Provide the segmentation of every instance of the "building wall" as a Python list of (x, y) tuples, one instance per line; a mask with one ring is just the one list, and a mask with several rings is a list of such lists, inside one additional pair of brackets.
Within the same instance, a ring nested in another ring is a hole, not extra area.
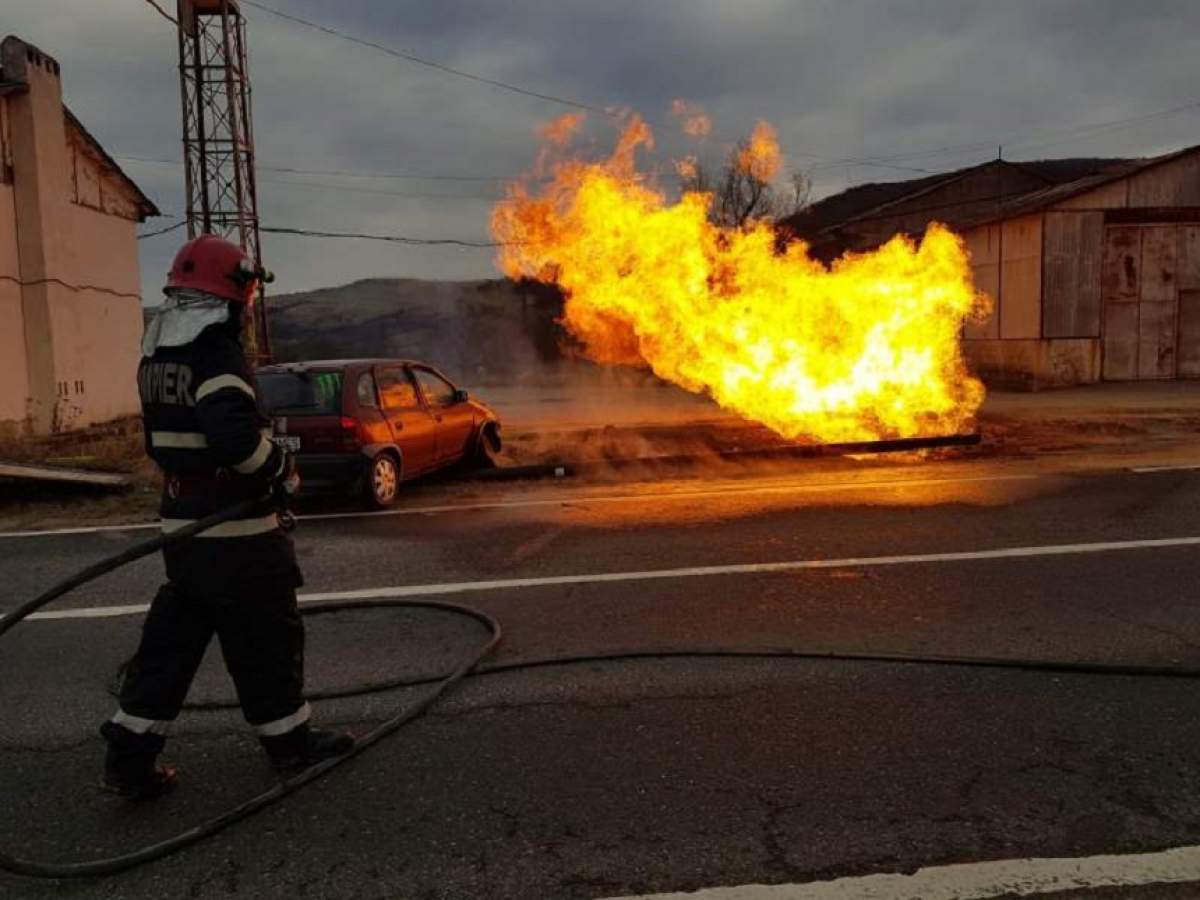
[(991, 299), (991, 311), (985, 319), (964, 326), (963, 352), (973, 370), (990, 385), (1009, 389), (1036, 389), (1091, 382), (1099, 379), (1100, 365), (1099, 343), (1095, 338), (1047, 340), (1042, 337), (1043, 292), (1051, 288), (1043, 278), (1043, 243), (1058, 239), (1059, 224), (1036, 212), (999, 223), (990, 223), (968, 230), (964, 235), (977, 288)]
[(1101, 334), (1101, 278), (1104, 230), (1104, 212), (1097, 210), (1052, 210), (1045, 213), (1044, 238), (1042, 336), (1049, 338), (1099, 338)]
[(1047, 283), (1063, 284), (1063, 290), (1046, 290), (1046, 336), (1057, 336), (1071, 323), (1102, 339), (1104, 379), (1133, 380), (1200, 377), (1200, 153), (1189, 153), (1060, 203), (1046, 218), (1060, 217), (1065, 229), (1081, 226), (1077, 236), (1079, 270), (1087, 275), (1073, 285), (1051, 271), (1066, 269), (1067, 260), (1054, 258), (1051, 242), (1047, 242)]
[(85, 135), (67, 121), (62, 103), (58, 64), (10, 37), (1, 47), (6, 78), (24, 81), (29, 89), (4, 97), (13, 176), (11, 188), (0, 189), (0, 223), (5, 222), (4, 202), (11, 199), (12, 237), (0, 232), (0, 272), (22, 282), (17, 294), (0, 292), (0, 303), (8, 302), (12, 335), (20, 335), (20, 352), (4, 353), (4, 340), (15, 346), (15, 337), (0, 336), (0, 372), (19, 368), (10, 358), (21, 358), (24, 377), (0, 382), (0, 429), (27, 429), (40, 433), (85, 426), (138, 411), (135, 375), (141, 326), (136, 231), (140, 210), (129, 188), (91, 147)]
[(991, 311), (985, 319), (967, 326), (964, 336), (969, 339), (1026, 339), (1040, 337), (1041, 264), (1042, 218), (1040, 213), (969, 229), (965, 236), (977, 288), (991, 299)]
[(1200, 377), (1200, 153), (1190, 153), (1058, 203), (1043, 212), (975, 228), (965, 234), (978, 287), (997, 300), (988, 320), (964, 328), (964, 353), (981, 374), (994, 385), (1037, 387), (1110, 380)]
[(139, 412), (135, 375), (140, 353), (143, 319), (137, 266), (136, 225), (84, 206), (70, 205), (71, 230), (76, 237), (64, 264), (73, 278), (129, 295), (121, 298), (98, 292), (64, 292), (52, 300), (52, 327), (54, 335), (55, 371), (60, 392), (55, 415), (58, 428), (80, 427)]
[(22, 325), (22, 297), (20, 285), (11, 280), (20, 275), (16, 239), (16, 215), (14, 193), (11, 181), (11, 157), (9, 151), (7, 98), (0, 96), (0, 324), (0, 389), (0, 439), (17, 430), (26, 417), (26, 400), (28, 393), (24, 331)]
[(1100, 379), (1101, 350), (1099, 341), (1092, 339), (1012, 339), (1008, 340), (968, 340), (963, 343), (964, 354), (971, 369), (991, 387), (1012, 390), (1032, 390), (1092, 383)]

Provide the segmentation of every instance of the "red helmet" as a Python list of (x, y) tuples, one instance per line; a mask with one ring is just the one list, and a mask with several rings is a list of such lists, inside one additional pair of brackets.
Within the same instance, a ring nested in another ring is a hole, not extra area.
[(251, 303), (261, 278), (253, 263), (240, 247), (215, 235), (204, 234), (184, 244), (176, 256), (169, 274), (166, 290), (183, 289), (202, 291), (229, 301), (246, 304)]

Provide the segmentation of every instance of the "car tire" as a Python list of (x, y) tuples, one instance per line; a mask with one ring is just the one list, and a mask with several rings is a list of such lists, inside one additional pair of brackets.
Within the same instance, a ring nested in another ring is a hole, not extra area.
[(386, 509), (392, 507), (398, 499), (400, 479), (400, 466), (396, 457), (389, 452), (379, 454), (372, 459), (365, 476), (364, 495), (368, 506), (373, 509)]
[(490, 469), (496, 467), (495, 455), (498, 451), (500, 446), (499, 437), (494, 426), (487, 423), (480, 431), (474, 452), (469, 461), (469, 467), (473, 469)]

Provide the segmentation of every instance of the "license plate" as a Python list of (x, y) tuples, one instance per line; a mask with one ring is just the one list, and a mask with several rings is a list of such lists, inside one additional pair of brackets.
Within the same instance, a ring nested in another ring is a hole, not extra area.
[(276, 435), (272, 439), (277, 445), (283, 449), (294, 453), (299, 452), (301, 445), (301, 439), (297, 436), (290, 436), (286, 435), (282, 436)]

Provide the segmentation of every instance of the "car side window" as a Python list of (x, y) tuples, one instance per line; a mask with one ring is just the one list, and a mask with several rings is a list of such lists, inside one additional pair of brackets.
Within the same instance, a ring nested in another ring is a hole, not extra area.
[(453, 404), (456, 392), (455, 387), (445, 380), (428, 370), (420, 369), (412, 369), (413, 373), (421, 387), (422, 392), (429, 405), (433, 407), (447, 406)]
[(379, 370), (378, 381), (379, 392), (385, 409), (392, 411), (415, 409), (421, 408), (414, 384), (402, 368), (388, 368)]
[(363, 373), (358, 379), (356, 388), (357, 394), (357, 401), (360, 407), (377, 407), (374, 375), (369, 371)]

